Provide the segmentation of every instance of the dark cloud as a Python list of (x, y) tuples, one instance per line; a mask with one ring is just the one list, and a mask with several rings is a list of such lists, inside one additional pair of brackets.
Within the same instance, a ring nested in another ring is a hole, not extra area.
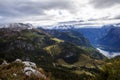
[(112, 6), (120, 4), (120, 0), (91, 0), (90, 3), (93, 4), (94, 7), (97, 8), (105, 8), (112, 7)]
[(113, 18), (115, 19), (120, 19), (120, 15), (118, 15)]
[(32, 0), (0, 0), (0, 16), (5, 19), (13, 18), (17, 18), (31, 16), (45, 15), (44, 10), (58, 9), (62, 9), (69, 10), (70, 12), (72, 5), (70, 0), (34, 0), (36, 1)]

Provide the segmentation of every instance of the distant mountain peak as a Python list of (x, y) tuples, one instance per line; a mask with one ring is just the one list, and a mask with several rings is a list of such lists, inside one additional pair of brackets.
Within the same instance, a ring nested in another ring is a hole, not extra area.
[(72, 25), (62, 24), (58, 24), (60, 25), (55, 25), (43, 26), (37, 26), (44, 29), (47, 29), (52, 30), (52, 29), (56, 30), (60, 29), (64, 30), (71, 29), (75, 28), (77, 26), (70, 24)]
[[(62, 30), (73, 29), (86, 28), (104, 28), (105, 29), (115, 27), (120, 27), (120, 23), (114, 24), (108, 24), (99, 26), (95, 25), (97, 26), (93, 25), (87, 25), (87, 23), (85, 24), (80, 24), (76, 23), (75, 25), (75, 23), (71, 23), (67, 24), (68, 23), (64, 23), (62, 24), (51, 25), (41, 26), (37, 26), (40, 28), (52, 30), (52, 29), (57, 30), (61, 29)], [(84, 25), (84, 26), (83, 27), (83, 25)]]
[(35, 27), (31, 25), (33, 24), (26, 23), (28, 24), (20, 23), (10, 23), (8, 24), (4, 24), (0, 26), (0, 28), (7, 28), (14, 31), (18, 31), (26, 29), (31, 29)]

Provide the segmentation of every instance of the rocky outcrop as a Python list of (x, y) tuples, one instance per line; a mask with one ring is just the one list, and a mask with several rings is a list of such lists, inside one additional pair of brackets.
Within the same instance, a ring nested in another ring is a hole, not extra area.
[[(44, 72), (42, 68), (38, 68), (35, 63), (28, 61), (23, 61), (19, 59), (17, 59), (13, 62), (10, 63), (6, 63), (8, 62), (4, 60), (2, 64), (0, 66), (0, 71), (1, 69), (0, 73), (4, 72), (8, 72), (7, 73), (4, 73), (7, 75), (2, 75), (1, 73), (0, 78), (1, 80), (5, 80), (10, 78), (10, 76), (13, 76), (13, 79), (12, 80), (20, 79), (21, 80), (31, 80), (29, 79), (38, 80), (42, 80), (40, 79), (45, 80), (51, 80), (49, 79), (48, 79)], [(25, 78), (27, 79), (22, 79)], [(9, 72), (7, 71), (11, 71)]]

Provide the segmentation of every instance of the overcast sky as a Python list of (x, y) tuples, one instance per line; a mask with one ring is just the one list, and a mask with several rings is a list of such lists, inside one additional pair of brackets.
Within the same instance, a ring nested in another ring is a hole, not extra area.
[(88, 21), (88, 20), (93, 22), (93, 21), (97, 22), (96, 21), (102, 24), (102, 23), (107, 21), (108, 23), (115, 22), (120, 22), (120, 0), (0, 0), (0, 22), (1, 24), (6, 23), (23, 22), (27, 23), (31, 23), (35, 25), (49, 25), (54, 24), (58, 22), (71, 21), (77, 21), (81, 20)]

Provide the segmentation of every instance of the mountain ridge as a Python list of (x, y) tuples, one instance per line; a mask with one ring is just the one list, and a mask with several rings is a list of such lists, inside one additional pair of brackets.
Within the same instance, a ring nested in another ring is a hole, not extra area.
[[(107, 58), (101, 54), (97, 52), (92, 51), (91, 49), (89, 50), (76, 45), (66, 41), (53, 36), (45, 32), (41, 29), (25, 29), (21, 30), (20, 28), (20, 31), (7, 28), (1, 28), (0, 31), (0, 61), (2, 60), (6, 60), (7, 62), (11, 62), (18, 58), (22, 60), (25, 60), (34, 62), (41, 67), (49, 72), (53, 73), (52, 74), (52, 75), (56, 75), (55, 72), (58, 75), (61, 75), (69, 73), (72, 76), (70, 77), (74, 77), (75, 80), (75, 76), (79, 74), (75, 73), (75, 70), (78, 70), (80, 73), (79, 67), (80, 67), (84, 66), (86, 70), (87, 67), (87, 72), (89, 72), (89, 68), (93, 67), (93, 71), (95, 68), (95, 72), (97, 70), (95, 66), (99, 66), (103, 63), (102, 59)], [(80, 75), (84, 74), (84, 67), (81, 74)], [(70, 80), (72, 79), (68, 78), (69, 75), (66, 75), (68, 79)], [(61, 78), (66, 77), (64, 76), (62, 77), (58, 77), (62, 80)], [(85, 74), (86, 77), (90, 75)], [(61, 72), (62, 69), (65, 73)], [(54, 76), (55, 78), (58, 76)], [(73, 70), (74, 74), (72, 72)], [(59, 70), (60, 68), (61, 70)], [(79, 78), (78, 76), (77, 78)], [(57, 72), (56, 71), (57, 69)]]

